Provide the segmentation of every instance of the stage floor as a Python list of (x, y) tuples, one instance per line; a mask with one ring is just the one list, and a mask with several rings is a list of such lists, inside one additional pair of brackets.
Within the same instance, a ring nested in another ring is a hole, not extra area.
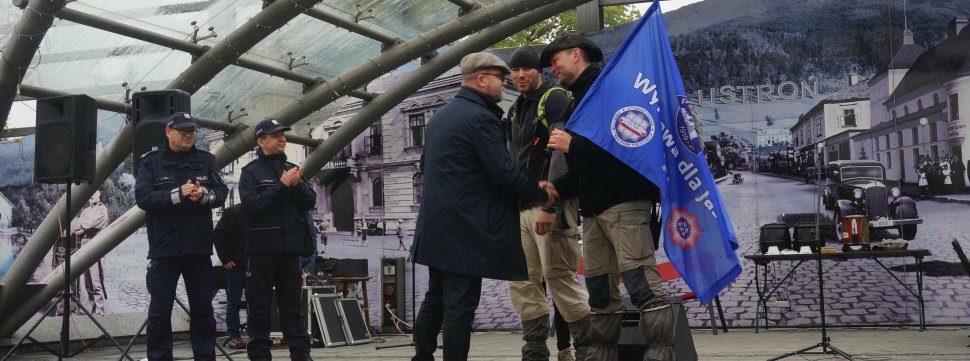
[[(915, 327), (907, 328), (848, 328), (830, 329), (829, 334), (833, 345), (861, 360), (967, 360), (970, 356), (970, 327), (933, 327), (921, 332)], [(700, 360), (742, 360), (765, 359), (812, 345), (820, 341), (820, 331), (816, 329), (792, 329), (775, 328), (757, 333), (752, 329), (734, 329), (725, 334), (712, 335), (709, 329), (693, 329), (694, 341)], [(409, 337), (388, 336), (383, 343), (377, 342), (363, 345), (313, 349), (312, 355), (315, 360), (408, 360), (413, 354), (413, 347), (400, 347), (375, 350), (375, 346), (389, 346), (409, 343)], [(520, 359), (521, 334), (514, 332), (485, 332), (472, 334), (470, 360), (492, 360), (511, 361)], [(101, 347), (92, 351), (86, 351), (76, 358), (85, 360), (117, 360), (120, 354), (117, 350)], [(187, 340), (178, 340), (175, 353), (176, 359), (191, 359), (191, 349)], [(16, 355), (12, 360), (45, 360), (54, 358), (42, 352)], [(833, 356), (814, 355), (790, 358), (794, 360), (836, 360)], [(144, 358), (144, 344), (139, 344), (134, 347), (132, 355), (136, 361)], [(273, 351), (275, 359), (288, 359), (288, 352), (285, 348)], [(231, 350), (233, 359), (246, 360), (245, 354), (240, 350)], [(555, 350), (554, 340), (550, 340), (550, 349)], [(441, 359), (440, 351), (435, 355)]]

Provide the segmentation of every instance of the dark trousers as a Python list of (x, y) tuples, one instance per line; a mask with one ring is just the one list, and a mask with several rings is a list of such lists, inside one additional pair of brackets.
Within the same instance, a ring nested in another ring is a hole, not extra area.
[(562, 351), (570, 347), (571, 345), (570, 341), (571, 337), (569, 326), (567, 322), (563, 319), (558, 309), (553, 302), (554, 312), (554, 326), (556, 334), (557, 344), (557, 350)]
[(309, 336), (302, 316), (301, 293), (301, 274), (298, 254), (260, 254), (249, 256), (246, 293), (248, 314), (247, 323), (250, 340), (247, 345), (247, 355), (252, 360), (272, 360), (270, 349), (272, 344), (269, 338), (270, 330), (270, 317), (272, 297), (275, 288), (280, 324), (284, 339), (289, 347), (291, 360), (309, 360)]
[(147, 354), (149, 360), (173, 360), (171, 316), (179, 277), (183, 277), (188, 297), (190, 313), (190, 337), (195, 360), (215, 360), (215, 347), (216, 329), (212, 304), (214, 281), (210, 256), (206, 255), (197, 255), (169, 258), (151, 259), (146, 275), (146, 285), (151, 298), (148, 313), (148, 321), (146, 334)]
[(412, 361), (435, 360), (433, 355), (437, 347), (437, 338), (439, 331), (444, 330), (444, 345), (443, 358), (447, 361), (466, 360), (468, 356), (472, 321), (480, 301), (482, 278), (456, 274), (429, 267), (429, 286), (414, 325), (414, 339), (416, 353)]
[(226, 315), (225, 317), (228, 337), (232, 338), (240, 336), (241, 325), (240, 321), (239, 312), (241, 307), (242, 295), (245, 285), (245, 281), (246, 267), (237, 265), (231, 269), (226, 271), (226, 299)]

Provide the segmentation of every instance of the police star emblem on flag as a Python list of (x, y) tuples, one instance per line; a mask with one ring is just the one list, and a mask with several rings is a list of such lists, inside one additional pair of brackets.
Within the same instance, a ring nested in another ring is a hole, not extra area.
[(694, 248), (702, 232), (699, 225), (697, 217), (683, 208), (674, 208), (671, 212), (667, 225), (671, 241), (685, 249)]

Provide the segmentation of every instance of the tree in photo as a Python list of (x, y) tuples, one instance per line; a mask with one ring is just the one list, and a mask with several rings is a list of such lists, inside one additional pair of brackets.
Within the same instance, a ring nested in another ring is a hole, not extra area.
[[(558, 15), (545, 20), (509, 37), (494, 45), (493, 48), (505, 48), (548, 43), (553, 39), (563, 34), (577, 30), (577, 14), (574, 8)], [(604, 27), (610, 27), (638, 20), (641, 15), (634, 6), (626, 5), (624, 6), (608, 6), (603, 8)]]

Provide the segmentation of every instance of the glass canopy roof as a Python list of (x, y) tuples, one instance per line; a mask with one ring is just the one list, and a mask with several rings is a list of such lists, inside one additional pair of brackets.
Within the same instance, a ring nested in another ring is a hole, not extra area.
[[(82, 93), (105, 100), (122, 101), (126, 92), (121, 83), (127, 83), (133, 91), (163, 89), (192, 63), (192, 56), (187, 53), (61, 19), (55, 19), (34, 57), (22, 83), (72, 93)], [(215, 0), (203, 1), (181, 0), (82, 0), (69, 2), (66, 8), (188, 42), (193, 38), (193, 21), (198, 27), (199, 44), (214, 46), (262, 10), (264, 2), (253, 0)], [(330, 79), (380, 54), (382, 43), (302, 13), (247, 51), (244, 55), (253, 60), (282, 68), (293, 66), (293, 71), (313, 78)], [(193, 94), (193, 112), (200, 116), (221, 120), (227, 116), (226, 105), (235, 110), (245, 107), (249, 115), (243, 122), (253, 123), (302, 95), (303, 84), (234, 66), (222, 71), (208, 84)], [(453, 3), (442, 0), (338, 0), (318, 4), (315, 9), (348, 19), (368, 28), (402, 40), (409, 39), (455, 19), (459, 8)], [(0, 28), (12, 30), (22, 11), (8, 0), (0, 3)], [(353, 99), (343, 98), (308, 118), (310, 122), (327, 118), (334, 108)], [(12, 31), (2, 31), (0, 42), (6, 43)], [(477, 4), (486, 5), (495, 1), (475, 0)], [(403, 67), (409, 69), (416, 67), (416, 61)], [(207, 38), (211, 26), (216, 36)]]

